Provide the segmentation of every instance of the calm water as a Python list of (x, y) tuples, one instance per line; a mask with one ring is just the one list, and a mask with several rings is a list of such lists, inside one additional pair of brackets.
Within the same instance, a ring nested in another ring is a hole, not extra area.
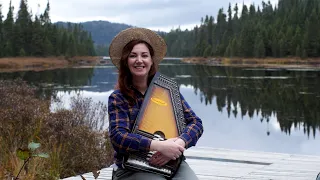
[[(218, 67), (184, 64), (176, 60), (165, 60), (160, 67), (162, 73), (175, 79), (180, 85), (181, 92), (196, 113), (203, 121), (205, 131), (197, 146), (247, 150), (320, 155), (320, 70), (295, 70), (261, 69)], [(116, 69), (112, 66), (101, 66), (93, 68), (77, 68), (53, 70), (38, 72), (0, 73), (0, 79), (12, 79), (20, 77), (41, 87), (43, 95), (52, 96), (61, 96), (67, 108), (69, 98), (79, 92), (86, 97), (90, 97), (96, 101), (102, 101), (107, 104), (108, 96), (112, 91), (117, 79)]]

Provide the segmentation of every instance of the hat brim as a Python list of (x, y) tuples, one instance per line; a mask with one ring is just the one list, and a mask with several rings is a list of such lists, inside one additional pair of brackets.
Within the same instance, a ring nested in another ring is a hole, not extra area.
[(119, 69), (120, 67), (120, 62), (122, 54), (122, 51), (126, 44), (133, 40), (142, 40), (146, 42), (152, 47), (154, 51), (153, 62), (157, 65), (162, 61), (165, 56), (167, 52), (167, 46), (163, 38), (159, 35), (151, 30), (144, 28), (138, 28), (134, 27), (136, 28), (129, 28), (122, 31), (120, 33), (115, 36), (110, 45), (109, 50), (109, 55), (113, 64)]

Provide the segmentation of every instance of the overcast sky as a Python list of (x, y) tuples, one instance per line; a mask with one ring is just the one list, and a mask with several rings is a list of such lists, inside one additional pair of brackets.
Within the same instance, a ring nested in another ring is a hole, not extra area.
[[(112, 22), (124, 23), (135, 26), (150, 28), (156, 30), (161, 30), (166, 31), (179, 26), (183, 29), (193, 27), (197, 24), (200, 24), (201, 17), (205, 17), (205, 15), (211, 15), (216, 18), (218, 10), (223, 7), (225, 12), (227, 12), (229, 1), (233, 7), (235, 3), (238, 3), (240, 10), (243, 2), (248, 5), (253, 4), (262, 6), (261, 5), (262, 0), (89, 0), (51, 0), (50, 2), (51, 10), (50, 15), (52, 22), (60, 21), (81, 22), (96, 20), (106, 20)], [(43, 13), (47, 2), (46, 0), (28, 0), (28, 5), (34, 14)], [(0, 4), (2, 4), (2, 12), (4, 17), (6, 18), (7, 13), (10, 0), (0, 0)], [(18, 12), (20, 0), (12, 0), (12, 4), (15, 8), (15, 13)], [(279, 0), (270, 0), (271, 4), (276, 4)], [(266, 3), (269, 0), (265, 0)]]

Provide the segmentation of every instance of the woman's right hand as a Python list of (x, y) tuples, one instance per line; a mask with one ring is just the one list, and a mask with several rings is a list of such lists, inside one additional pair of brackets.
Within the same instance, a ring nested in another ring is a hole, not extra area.
[(161, 141), (153, 140), (151, 141), (151, 145), (150, 149), (153, 151), (157, 151), (169, 158), (173, 160), (177, 159), (183, 153), (185, 149), (180, 145), (174, 142), (174, 139), (167, 139), (169, 140)]

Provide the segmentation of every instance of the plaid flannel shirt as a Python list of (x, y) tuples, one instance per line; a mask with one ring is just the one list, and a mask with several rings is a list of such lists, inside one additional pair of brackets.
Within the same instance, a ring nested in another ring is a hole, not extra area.
[[(151, 139), (150, 139), (137, 134), (130, 133), (132, 129), (139, 111), (144, 99), (144, 95), (138, 91), (139, 90), (134, 89), (137, 99), (136, 103), (131, 106), (128, 101), (120, 91), (121, 90), (115, 90), (109, 97), (108, 103), (109, 125), (109, 134), (111, 141), (113, 147), (115, 151), (114, 158), (115, 156), (115, 164), (119, 167), (121, 167), (123, 156), (129, 152), (138, 151), (142, 151), (146, 152), (150, 150)], [(195, 114), (189, 105), (185, 100), (181, 93), (180, 93), (183, 110), (187, 125), (183, 133), (179, 137), (185, 141), (185, 147), (186, 149), (192, 146), (195, 146), (198, 140), (203, 133), (203, 127), (201, 119)]]

